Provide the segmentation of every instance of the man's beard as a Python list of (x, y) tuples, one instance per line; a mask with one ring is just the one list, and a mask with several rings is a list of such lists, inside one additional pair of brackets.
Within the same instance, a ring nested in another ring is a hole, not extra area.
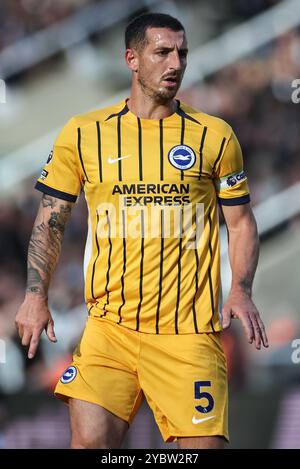
[(143, 76), (139, 76), (138, 81), (145, 95), (149, 97), (159, 104), (166, 104), (170, 101), (175, 97), (178, 90), (179, 86), (175, 89), (169, 90), (166, 88), (162, 90), (156, 90), (150, 87), (144, 79)]

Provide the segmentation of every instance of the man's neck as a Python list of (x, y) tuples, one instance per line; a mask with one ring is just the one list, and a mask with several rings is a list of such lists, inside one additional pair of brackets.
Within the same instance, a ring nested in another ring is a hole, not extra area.
[(132, 93), (131, 96), (127, 102), (127, 105), (130, 111), (138, 117), (144, 119), (163, 119), (173, 114), (176, 110), (178, 105), (176, 100), (173, 99), (165, 103), (160, 103), (153, 100), (154, 99), (146, 96), (147, 95), (141, 94), (137, 95)]

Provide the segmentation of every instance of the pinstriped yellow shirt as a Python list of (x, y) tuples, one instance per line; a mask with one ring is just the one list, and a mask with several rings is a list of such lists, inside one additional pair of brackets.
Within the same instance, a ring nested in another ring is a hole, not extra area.
[(85, 296), (89, 314), (102, 317), (129, 328), (147, 333), (177, 334), (221, 331), (220, 312), (220, 277), (218, 204), (235, 205), (249, 202), (249, 193), (240, 146), (230, 126), (220, 119), (195, 110), (177, 101), (177, 111), (169, 117), (159, 120), (141, 119), (134, 115), (124, 100), (119, 104), (72, 118), (61, 131), (36, 186), (42, 192), (74, 203), (80, 191), (84, 190), (89, 212), (88, 231), (84, 262), (85, 278)]

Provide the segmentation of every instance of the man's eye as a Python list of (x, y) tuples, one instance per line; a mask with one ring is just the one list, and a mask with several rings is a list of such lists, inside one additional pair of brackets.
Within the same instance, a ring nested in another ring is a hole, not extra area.
[(166, 56), (168, 53), (168, 51), (158, 51), (158, 54), (164, 56)]

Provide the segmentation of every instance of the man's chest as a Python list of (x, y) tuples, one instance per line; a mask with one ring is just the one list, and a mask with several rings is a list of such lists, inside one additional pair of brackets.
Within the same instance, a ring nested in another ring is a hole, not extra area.
[(167, 125), (163, 126), (159, 124), (145, 127), (128, 124), (118, 125), (118, 122), (111, 122), (110, 125), (97, 126), (84, 129), (81, 135), (81, 153), (85, 169), (88, 175), (89, 184), (97, 186), (106, 185), (140, 184), (140, 191), (145, 184), (146, 189), (153, 190), (151, 184), (159, 184), (174, 185), (181, 187), (188, 184), (204, 186), (204, 190), (212, 182), (213, 174), (213, 164), (217, 156), (217, 148), (214, 143), (204, 139), (206, 130), (200, 126), (186, 126), (184, 134), (180, 125)]

